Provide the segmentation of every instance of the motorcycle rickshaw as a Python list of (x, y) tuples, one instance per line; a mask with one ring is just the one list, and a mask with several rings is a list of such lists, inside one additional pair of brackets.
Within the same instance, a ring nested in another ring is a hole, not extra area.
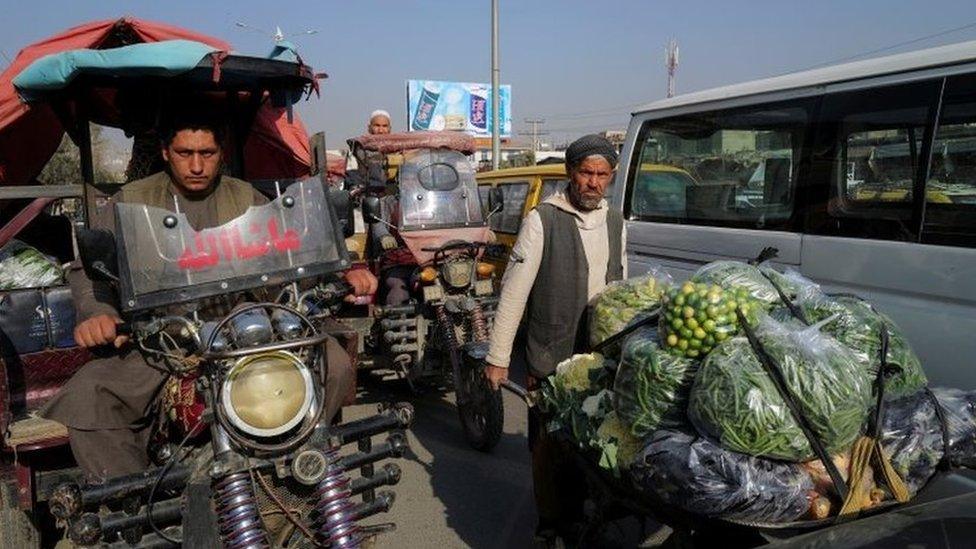
[[(5, 344), (0, 371), (0, 428), (6, 433), (2, 453), (0, 546), (35, 547), (55, 541), (39, 535), (56, 523), (76, 545), (163, 547), (183, 544), (198, 547), (356, 547), (391, 524), (365, 525), (361, 521), (390, 509), (395, 494), (376, 489), (399, 482), (400, 470), (394, 463), (376, 463), (403, 455), (412, 410), (408, 404), (390, 404), (367, 418), (331, 425), (325, 417), (326, 338), (332, 335), (354, 350), (356, 333), (300, 312), (296, 303), (275, 294), (282, 287), (323, 287), (339, 300), (349, 291), (334, 274), (350, 266), (335, 194), (310, 175), (271, 182), (271, 203), (251, 208), (242, 216), (216, 228), (194, 231), (182, 213), (136, 204), (114, 203), (115, 232), (76, 228), (79, 255), (90, 278), (113, 284), (119, 295), (125, 330), (146, 359), (169, 376), (154, 405), (159, 410), (150, 447), (151, 469), (87, 485), (72, 461), (65, 427), (33, 415), (91, 355), (78, 347), (21, 353)], [(244, 144), (255, 121), (269, 107), (290, 118), (292, 105), (317, 85), (312, 68), (297, 60), (248, 57), (217, 51), (201, 43), (167, 41), (101, 50), (94, 63), (85, 51), (68, 51), (36, 62), (73, 68), (60, 82), (19, 88), (32, 105), (49, 105), (80, 149), (89, 219), (98, 215), (88, 123), (149, 127), (173, 101), (202, 101), (215, 116), (225, 116), (231, 144), (224, 146), (229, 174), (242, 176)], [(73, 319), (44, 316), (49, 333), (52, 324), (70, 340)], [(229, 312), (207, 316), (200, 304), (217, 300), (233, 305)], [(44, 303), (64, 291), (28, 290)], [(341, 214), (350, 217), (347, 200)]]
[(349, 140), (350, 148), (357, 159), (366, 189), (361, 208), (367, 225), (382, 224), (402, 245), (394, 249), (380, 250), (377, 242), (370, 242), (373, 269), (383, 286), (390, 269), (401, 269), (410, 296), (404, 303), (371, 306), (365, 317), (340, 319), (359, 328), (364, 336), (360, 368), (393, 370), (415, 389), (439, 384), (454, 389), (458, 413), (465, 439), (474, 448), (485, 452), (497, 445), (503, 426), (503, 406), (500, 391), (492, 390), (483, 372), (493, 314), (498, 301), (498, 285), (491, 265), (481, 260), (485, 251), (491, 247), (487, 216), (502, 207), (500, 193), (492, 192), (485, 213), (475, 179), (475, 166), (468, 156), (474, 149), (473, 137), (449, 132), (417, 132), (405, 134), (369, 135)]

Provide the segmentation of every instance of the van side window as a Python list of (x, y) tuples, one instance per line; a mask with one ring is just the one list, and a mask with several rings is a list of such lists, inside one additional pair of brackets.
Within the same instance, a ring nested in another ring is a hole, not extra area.
[(632, 187), (627, 192), (625, 210), (630, 219), (749, 228), (782, 229), (790, 226), (794, 207), (798, 160), (812, 102), (801, 101), (785, 105), (775, 105), (699, 113), (646, 122), (638, 137), (638, 148), (627, 179)]
[(940, 117), (932, 148), (930, 169), (926, 187), (926, 201), (921, 241), (927, 243), (976, 247), (976, 74), (948, 78), (945, 87)]
[(490, 225), (493, 230), (497, 232), (511, 234), (517, 234), (521, 225), (524, 207), (529, 188), (529, 181), (518, 181), (520, 182), (504, 183), (497, 184), (503, 190), (504, 206), (502, 211), (497, 213), (492, 217)]
[(568, 182), (568, 179), (543, 179), (539, 202), (541, 203), (560, 190), (565, 190)]
[(935, 80), (830, 93), (823, 98), (813, 143), (808, 231), (817, 234), (882, 240), (917, 241), (917, 232), (913, 218), (914, 190), (927, 161), (925, 147), (926, 132), (931, 131), (942, 81)]

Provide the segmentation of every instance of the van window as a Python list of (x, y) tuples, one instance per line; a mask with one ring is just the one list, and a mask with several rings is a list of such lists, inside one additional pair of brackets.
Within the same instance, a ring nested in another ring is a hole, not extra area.
[(638, 137), (638, 154), (631, 166), (628, 179), (631, 183), (625, 211), (631, 219), (751, 228), (785, 228), (790, 224), (795, 200), (796, 170), (805, 129), (810, 117), (808, 100), (789, 104), (699, 113), (646, 122)]
[(967, 75), (948, 79), (946, 83), (940, 117), (932, 148), (930, 169), (926, 187), (926, 202), (921, 242), (951, 245), (976, 246), (976, 75)]
[(496, 232), (512, 234), (517, 234), (521, 224), (524, 207), (529, 188), (529, 181), (518, 181), (520, 182), (506, 183), (497, 185), (502, 189), (504, 198), (503, 202), (504, 206), (502, 211), (497, 213), (492, 217), (491, 224), (491, 228)]
[(913, 222), (914, 190), (927, 162), (926, 134), (931, 131), (942, 85), (942, 79), (828, 94), (823, 98), (814, 138), (811, 177), (809, 231), (816, 234), (883, 240), (917, 241), (917, 221)]
[(558, 191), (565, 190), (568, 180), (566, 179), (544, 179), (542, 185), (540, 196), (539, 203), (543, 202)]

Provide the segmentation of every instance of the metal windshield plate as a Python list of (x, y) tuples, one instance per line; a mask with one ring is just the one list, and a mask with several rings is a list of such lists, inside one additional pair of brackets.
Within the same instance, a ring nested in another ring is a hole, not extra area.
[(405, 231), (455, 227), (472, 227), (485, 225), (484, 216), (475, 178), (475, 168), (472, 162), (464, 155), (455, 151), (443, 149), (417, 149), (406, 152), (399, 173), (400, 211), (400, 228)]
[(254, 288), (286, 283), (339, 270), (348, 266), (348, 257), (334, 211), (328, 202), (320, 180), (308, 179), (291, 185), (275, 200), (268, 204), (250, 208), (243, 215), (221, 226), (195, 231), (183, 214), (145, 205), (116, 203), (116, 232), (119, 251), (121, 300), (123, 310), (130, 311), (184, 302)]

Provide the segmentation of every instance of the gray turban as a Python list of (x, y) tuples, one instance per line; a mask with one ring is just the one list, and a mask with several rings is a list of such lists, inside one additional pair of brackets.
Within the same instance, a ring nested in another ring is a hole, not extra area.
[(602, 156), (610, 163), (611, 167), (615, 167), (618, 160), (618, 156), (615, 148), (608, 139), (596, 134), (590, 134), (582, 137), (570, 144), (565, 153), (565, 161), (567, 168), (578, 165), (586, 158), (590, 156), (597, 155)]

